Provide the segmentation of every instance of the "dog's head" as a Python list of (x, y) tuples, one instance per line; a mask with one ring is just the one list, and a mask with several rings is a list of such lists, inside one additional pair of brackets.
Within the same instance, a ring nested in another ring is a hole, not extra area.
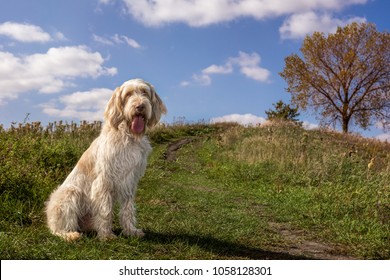
[(114, 91), (112, 96), (107, 105), (104, 116), (107, 124), (118, 130), (123, 127), (131, 133), (138, 136), (145, 134), (146, 128), (150, 128), (158, 123), (162, 114), (166, 114), (167, 110), (164, 104), (152, 85), (140, 79), (132, 79), (124, 83)]

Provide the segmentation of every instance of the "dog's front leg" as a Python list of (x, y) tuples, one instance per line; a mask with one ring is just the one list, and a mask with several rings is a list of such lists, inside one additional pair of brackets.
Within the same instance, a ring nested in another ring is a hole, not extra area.
[(112, 232), (113, 198), (113, 192), (112, 194), (113, 186), (111, 181), (106, 180), (104, 175), (99, 175), (93, 183), (91, 191), (92, 210), (93, 216), (93, 228), (97, 231), (99, 239), (108, 239), (115, 238), (115, 234)]
[(135, 195), (132, 193), (125, 197), (121, 203), (120, 218), (120, 222), (123, 232), (124, 236), (130, 236), (142, 237), (146, 234), (140, 229), (136, 228), (136, 212), (134, 198)]

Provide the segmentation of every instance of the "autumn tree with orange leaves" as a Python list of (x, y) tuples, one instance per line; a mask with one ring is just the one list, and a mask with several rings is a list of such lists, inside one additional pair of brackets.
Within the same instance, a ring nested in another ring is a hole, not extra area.
[(315, 32), (304, 39), (301, 49), (302, 57), (293, 54), (285, 58), (285, 66), (280, 75), (284, 78), (288, 85), (287, 91), (292, 94), (292, 103), (303, 110), (314, 109), (321, 123), (326, 124), (341, 125), (343, 132), (348, 133), (352, 124), (365, 129), (374, 124), (380, 122), (384, 128), (389, 128), (390, 121), (390, 34), (386, 32), (379, 32), (374, 24), (368, 23), (353, 23), (342, 28), (340, 26), (335, 33), (327, 34), (320, 32)]

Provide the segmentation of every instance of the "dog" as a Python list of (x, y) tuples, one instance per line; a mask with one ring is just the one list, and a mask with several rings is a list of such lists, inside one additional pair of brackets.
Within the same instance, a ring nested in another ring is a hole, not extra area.
[(123, 236), (144, 237), (144, 232), (136, 227), (135, 196), (139, 180), (144, 174), (147, 164), (147, 159), (152, 149), (150, 144), (145, 134), (146, 130), (154, 126), (159, 122), (161, 115), (167, 113), (166, 107), (152, 85), (140, 79), (133, 79), (125, 82), (113, 92), (104, 113), (105, 121), (100, 134), (83, 154), (74, 168), (65, 180), (50, 196), (46, 204), (47, 224), (52, 233), (69, 241), (77, 240), (81, 237), (83, 232), (96, 231), (98, 238), (105, 240), (117, 237), (112, 231), (113, 207), (117, 201), (120, 205), (119, 218)]

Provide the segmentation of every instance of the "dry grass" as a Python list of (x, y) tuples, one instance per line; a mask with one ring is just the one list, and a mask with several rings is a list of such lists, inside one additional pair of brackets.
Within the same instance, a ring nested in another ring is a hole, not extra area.
[(329, 176), (334, 177), (335, 175), (345, 173), (347, 168), (354, 171), (355, 175), (384, 174), (390, 173), (390, 144), (381, 142), (377, 140), (365, 138), (355, 135), (346, 135), (332, 131), (318, 130), (306, 131), (302, 128), (293, 124), (285, 123), (287, 124), (280, 123), (275, 125), (263, 127), (251, 128), (245, 128), (238, 126), (233, 127), (220, 135), (220, 146), (228, 148), (226, 155), (233, 159), (250, 164), (254, 164), (262, 162), (271, 162), (276, 163), (285, 171), (289, 171), (310, 173), (314, 176)]

